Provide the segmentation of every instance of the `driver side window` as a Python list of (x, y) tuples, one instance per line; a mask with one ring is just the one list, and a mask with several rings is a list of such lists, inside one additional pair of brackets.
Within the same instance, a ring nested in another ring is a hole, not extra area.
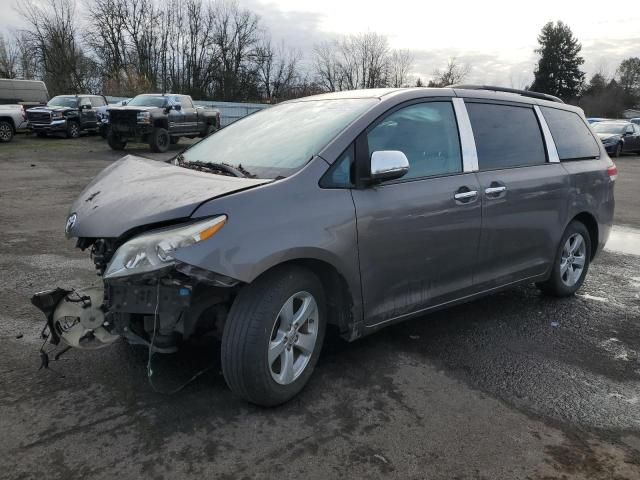
[(408, 172), (401, 180), (445, 175), (462, 172), (462, 158), (456, 120), (452, 104), (448, 102), (428, 102), (408, 106), (392, 112), (382, 120), (369, 129), (367, 138), (370, 156), (374, 151), (387, 150), (399, 150), (405, 154), (409, 162), (410, 167)]

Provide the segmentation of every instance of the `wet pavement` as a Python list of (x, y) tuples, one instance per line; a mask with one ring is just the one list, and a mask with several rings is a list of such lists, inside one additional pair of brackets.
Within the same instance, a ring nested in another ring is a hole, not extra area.
[[(570, 299), (549, 299), (529, 285), (394, 326), (349, 345), (330, 333), (313, 379), (299, 397), (277, 409), (260, 409), (238, 400), (228, 391), (219, 369), (219, 346), (214, 342), (195, 345), (190, 352), (154, 359), (158, 390), (170, 390), (204, 367), (211, 368), (181, 392), (168, 396), (154, 392), (146, 378), (146, 350), (121, 343), (97, 352), (69, 351), (47, 371), (37, 371), (41, 316), (28, 302), (28, 296), (57, 282), (62, 286), (81, 285), (95, 280), (90, 259), (64, 239), (62, 231), (67, 206), (90, 177), (117, 157), (96, 138), (45, 143), (40, 139), (19, 139), (8, 153), (0, 150), (0, 287), (0, 433), (0, 470), (2, 478), (272, 478), (587, 479), (640, 479), (640, 256), (633, 255), (640, 223), (634, 224), (634, 212), (615, 212), (628, 221), (614, 230), (607, 248), (594, 262), (580, 294)], [(640, 157), (623, 157), (618, 163), (621, 177), (640, 164)], [(629, 201), (626, 188), (620, 194)]]

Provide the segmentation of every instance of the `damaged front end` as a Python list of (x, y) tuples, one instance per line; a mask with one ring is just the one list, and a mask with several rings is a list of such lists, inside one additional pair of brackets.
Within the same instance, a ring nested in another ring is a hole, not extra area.
[(90, 248), (98, 275), (102, 277), (102, 286), (75, 290), (56, 289), (35, 294), (31, 302), (45, 314), (50, 333), (50, 343), (57, 344), (62, 340), (67, 346), (86, 349), (102, 348), (122, 337), (130, 343), (145, 345), (154, 351), (168, 353), (176, 351), (180, 342), (196, 334), (208, 334), (221, 335), (223, 324), (238, 281), (175, 260), (173, 255), (176, 250), (190, 246), (213, 237), (225, 224), (227, 216), (221, 215), (206, 220), (153, 230), (133, 237), (125, 241), (110, 239), (78, 238), (78, 247), (83, 250)]

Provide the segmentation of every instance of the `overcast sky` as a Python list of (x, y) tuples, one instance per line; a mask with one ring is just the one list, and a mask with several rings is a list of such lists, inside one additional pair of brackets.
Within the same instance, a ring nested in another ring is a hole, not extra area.
[[(472, 67), (468, 82), (495, 84), (520, 88), (531, 82), (537, 58), (533, 51), (537, 45), (537, 35), (546, 21), (561, 20), (568, 24), (583, 46), (584, 70), (590, 75), (601, 70), (612, 75), (622, 58), (640, 55), (640, 8), (627, 8), (618, 2), (610, 6), (602, 1), (538, 0), (534, 2), (484, 0), (447, 2), (392, 0), (239, 0), (240, 5), (257, 12), (275, 40), (281, 40), (300, 49), (307, 59), (311, 57), (313, 45), (337, 35), (371, 31), (386, 34), (392, 47), (412, 50), (415, 58), (412, 73), (428, 81), (435, 69), (444, 66), (449, 58), (455, 56)], [(21, 0), (1, 0), (0, 30), (5, 31), (21, 27), (22, 21), (14, 8)], [(77, 0), (80, 6), (85, 0)]]

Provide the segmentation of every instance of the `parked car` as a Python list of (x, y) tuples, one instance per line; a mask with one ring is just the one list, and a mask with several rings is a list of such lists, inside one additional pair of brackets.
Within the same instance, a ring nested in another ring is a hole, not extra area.
[(157, 152), (163, 152), (167, 151), (171, 143), (177, 143), (180, 137), (186, 137), (193, 138), (206, 136), (220, 129), (220, 115), (218, 111), (211, 109), (196, 109), (190, 96), (186, 95), (166, 94), (145, 94), (137, 96), (128, 102), (126, 106), (108, 108), (109, 118), (109, 128), (108, 141), (113, 150), (124, 150), (128, 141), (137, 140), (149, 144), (152, 151)]
[(18, 104), (29, 107), (46, 104), (49, 99), (47, 88), (44, 82), (40, 81), (30, 80), (0, 79), (0, 104)]
[(98, 113), (105, 111), (107, 103), (105, 98), (100, 95), (61, 95), (53, 98), (43, 107), (36, 107), (26, 110), (30, 127), (38, 136), (46, 136), (52, 133), (63, 133), (69, 138), (78, 138), (83, 131), (99, 132)]
[(25, 129), (28, 125), (25, 111), (22, 105), (0, 105), (0, 142), (4, 143), (12, 141), (15, 131)]
[(605, 121), (609, 119), (603, 118), (594, 117), (590, 117), (588, 118), (587, 119), (588, 123), (591, 123), (589, 124)]
[(603, 121), (592, 125), (592, 127), (602, 142), (608, 154), (614, 157), (619, 157), (621, 153), (632, 152), (640, 152), (640, 125), (625, 121), (615, 120), (617, 121)]
[(634, 118), (632, 118), (629, 120), (630, 122), (635, 124), (636, 125), (640, 125), (640, 118), (638, 117)]
[(188, 339), (209, 332), (221, 337), (222, 372), (231, 390), (248, 401), (265, 406), (280, 404), (295, 396), (309, 380), (320, 353), (327, 324), (332, 324), (351, 341), (392, 324), (532, 281), (546, 294), (567, 298), (581, 287), (592, 259), (604, 248), (613, 221), (616, 168), (586, 122), (581, 110), (546, 95), (523, 91), (493, 91), (467, 86), (441, 89), (385, 89), (340, 92), (286, 102), (245, 117), (194, 145), (167, 163), (129, 155), (98, 174), (71, 206), (65, 229), (83, 251), (88, 249), (102, 281), (99, 286), (71, 291), (59, 288), (35, 295), (32, 301), (46, 313), (53, 340), (82, 348), (97, 348), (121, 337), (160, 353), (188, 347)]

